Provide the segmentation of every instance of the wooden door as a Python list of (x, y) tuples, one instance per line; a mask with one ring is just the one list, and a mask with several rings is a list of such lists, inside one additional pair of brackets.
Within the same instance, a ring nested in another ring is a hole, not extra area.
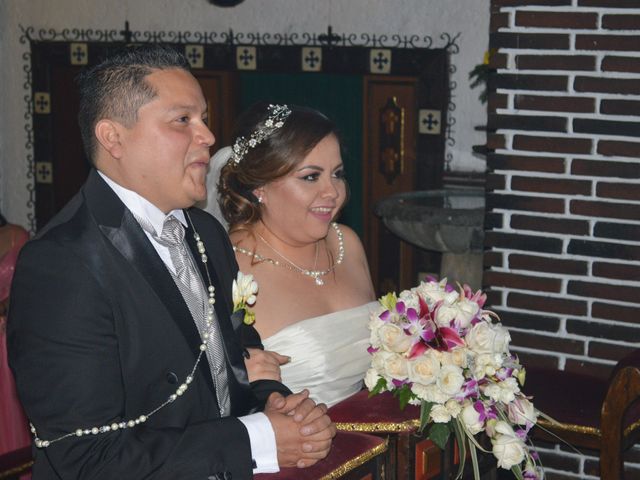
[(417, 274), (414, 262), (414, 248), (391, 233), (384, 225), (381, 219), (373, 214), (375, 204), (381, 199), (397, 193), (415, 190), (417, 186), (416, 177), (417, 106), (416, 95), (416, 77), (393, 77), (365, 76), (364, 80), (363, 123), (363, 184), (364, 242), (370, 266), (373, 283), (377, 294), (409, 288), (414, 285)]

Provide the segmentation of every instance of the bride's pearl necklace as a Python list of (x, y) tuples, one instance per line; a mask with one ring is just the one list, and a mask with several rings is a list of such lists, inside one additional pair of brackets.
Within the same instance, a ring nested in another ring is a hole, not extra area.
[[(283, 267), (295, 272), (305, 275), (314, 279), (316, 285), (320, 286), (324, 285), (324, 281), (321, 277), (325, 276), (334, 270), (339, 265), (343, 262), (345, 253), (343, 234), (336, 222), (330, 223), (335, 231), (338, 239), (338, 251), (336, 260), (327, 270), (315, 270), (315, 264), (313, 270), (305, 269), (299, 266), (288, 258), (267, 241), (264, 237), (258, 233), (255, 234), (280, 257), (287, 262), (286, 263), (255, 253), (238, 246), (233, 247), (234, 251), (239, 252), (250, 257), (254, 258), (258, 261), (264, 261), (273, 265)], [(317, 260), (318, 244), (316, 241), (316, 262)]]

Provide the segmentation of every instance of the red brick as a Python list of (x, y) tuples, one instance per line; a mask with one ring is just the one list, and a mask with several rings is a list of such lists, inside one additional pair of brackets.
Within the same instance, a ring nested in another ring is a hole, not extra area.
[(636, 325), (623, 325), (607, 324), (597, 321), (570, 318), (566, 320), (566, 329), (567, 333), (588, 337), (596, 338), (608, 341), (623, 341), (629, 343), (640, 342), (640, 328)]
[(492, 0), (491, 2), (492, 6), (532, 6), (536, 5), (545, 6), (568, 6), (572, 4), (571, 0)]
[(633, 242), (637, 242), (640, 238), (640, 224), (626, 222), (615, 222), (597, 221), (593, 228), (593, 236), (613, 239), (618, 240), (624, 240)]
[(497, 213), (489, 211), (485, 213), (484, 226), (485, 230), (489, 230), (502, 229), (504, 224), (504, 215), (501, 213)]
[(499, 290), (495, 290), (490, 288), (485, 288), (483, 285), (483, 289), (487, 296), (487, 305), (494, 305), (498, 306), (503, 304), (503, 292)]
[(510, 254), (508, 257), (508, 266), (510, 270), (525, 270), (573, 275), (580, 275), (585, 276), (588, 272), (588, 266), (587, 262), (583, 261), (563, 259), (544, 256), (539, 256), (519, 254)]
[(485, 272), (483, 281), (493, 287), (504, 287), (514, 289), (540, 291), (555, 293), (560, 293), (562, 281), (558, 278), (540, 277), (516, 274), (506, 272), (488, 271)]
[(577, 76), (574, 81), (574, 87), (575, 91), (580, 92), (610, 93), (636, 95), (640, 94), (640, 83), (635, 79), (630, 78), (626, 79), (620, 79), (596, 77)]
[(596, 299), (605, 299), (626, 302), (635, 302), (640, 296), (640, 287), (635, 287), (624, 285), (618, 285), (570, 280), (567, 286), (567, 293), (574, 295)]
[(595, 112), (595, 99), (586, 97), (544, 96), (516, 94), (514, 101), (515, 109), (526, 110), (565, 112), (592, 113)]
[(526, 215), (512, 214), (510, 224), (511, 228), (518, 230), (527, 230), (541, 232), (546, 232), (576, 235), (587, 235), (589, 232), (589, 223), (585, 220), (570, 219), (562, 217), (541, 217)]
[[(600, 140), (597, 146), (597, 152), (602, 155), (611, 156), (636, 157), (640, 157), (640, 143), (636, 142)], [(622, 167), (626, 170), (632, 168), (639, 171), (637, 165), (628, 164), (628, 167)], [(640, 175), (634, 175), (635, 178), (639, 177)], [(623, 175), (625, 178), (627, 175)]]
[(504, 190), (506, 185), (505, 180), (505, 176), (491, 173), (486, 175), (486, 189), (492, 191), (500, 190)]
[[(580, 459), (575, 457), (566, 456), (561, 452), (540, 451), (541, 461), (545, 468), (546, 469), (552, 469), (578, 473), (580, 468)], [(556, 472), (554, 473), (545, 471), (545, 480), (549, 480), (553, 477), (549, 475), (557, 475), (551, 480), (577, 480), (576, 476), (564, 476), (563, 474)], [(526, 391), (526, 383), (525, 385), (525, 393)], [(535, 397), (533, 401), (535, 405)]]
[(640, 245), (615, 242), (607, 242), (578, 239), (571, 239), (567, 247), (567, 253), (589, 257), (594, 257), (612, 259), (628, 260), (633, 261), (640, 261)]
[(591, 181), (541, 177), (533, 177), (513, 176), (511, 180), (511, 189), (517, 191), (522, 191), (546, 193), (554, 193), (568, 195), (591, 195)]
[(566, 92), (568, 88), (568, 77), (565, 75), (543, 75), (523, 74), (497, 74), (489, 79), (489, 89), (494, 92), (496, 89), (521, 90), (558, 91)]
[(492, 267), (502, 267), (504, 260), (504, 254), (501, 252), (490, 251), (486, 251), (483, 256), (483, 265), (485, 268)]
[(591, 316), (595, 318), (599, 318), (635, 324), (640, 324), (640, 305), (632, 306), (628, 306), (606, 303), (597, 301), (592, 304)]
[(587, 315), (587, 302), (573, 299), (533, 295), (514, 292), (510, 292), (507, 297), (507, 306), (514, 308), (518, 308), (532, 311), (547, 312), (572, 315)]
[[(593, 275), (596, 277), (600, 277), (623, 280), (630, 281), (640, 281), (640, 266), (624, 263), (616, 263), (594, 262), (592, 268)], [(640, 324), (640, 317), (638, 317), (638, 321)]]
[(578, 50), (596, 50), (619, 51), (636, 51), (640, 50), (640, 36), (624, 35), (605, 35), (577, 34), (575, 42), (575, 48)]
[(580, 200), (570, 200), (570, 212), (574, 214), (597, 217), (603, 217), (636, 220), (640, 218), (640, 205), (627, 204), (623, 203), (604, 202)]
[(487, 210), (495, 209), (518, 210), (552, 213), (565, 213), (565, 199), (534, 196), (515, 195), (499, 193), (497, 194), (487, 193), (485, 197), (486, 206)]
[(612, 56), (605, 56), (601, 64), (601, 71), (607, 71), (626, 72), (635, 73), (640, 73), (640, 58), (636, 57)]
[(489, 67), (492, 69), (498, 69), (507, 68), (508, 60), (508, 55), (505, 53), (493, 53), (489, 60)]
[(570, 39), (568, 34), (564, 33), (530, 33), (508, 32), (495, 32), (489, 34), (489, 44), (490, 48), (533, 49), (543, 49), (547, 50), (552, 49), (568, 50), (570, 46)]
[[(518, 356), (521, 364), (525, 366), (530, 365), (534, 365), (541, 368), (553, 368), (557, 369), (559, 363), (557, 356), (548, 355), (544, 355), (526, 352), (518, 352)], [(549, 477), (545, 476), (545, 480)]]
[(562, 338), (557, 336), (539, 335), (523, 332), (511, 331), (510, 334), (512, 338), (512, 345), (538, 350), (542, 353), (548, 352), (558, 352), (579, 355), (584, 354), (585, 349), (585, 345), (584, 341)]
[(640, 101), (628, 100), (612, 100), (602, 99), (600, 106), (600, 112), (604, 114), (621, 115), (630, 115), (637, 116), (640, 109)]
[(485, 248), (493, 248), (515, 250), (534, 252), (555, 253), (562, 253), (562, 239), (530, 235), (525, 235), (513, 233), (489, 231), (485, 233)]
[(589, 55), (516, 55), (516, 68), (523, 70), (566, 70), (589, 71), (594, 71), (596, 66), (595, 56)]
[(557, 333), (560, 328), (560, 318), (556, 316), (552, 316), (503, 310), (494, 307), (493, 305), (485, 304), (485, 308), (488, 308), (499, 316), (501, 323), (508, 328), (511, 327), (522, 329), (533, 330), (537, 332), (548, 332)]
[(515, 135), (513, 139), (513, 148), (516, 150), (523, 150), (543, 152), (578, 154), (587, 154), (591, 153), (592, 147), (592, 140), (584, 138), (562, 137), (551, 137), (547, 136), (543, 137), (520, 135)]
[(557, 157), (540, 157), (517, 155), (489, 154), (487, 157), (487, 166), (492, 170), (508, 170), (546, 172), (551, 173), (564, 173), (566, 169), (564, 159)]
[(636, 347), (629, 347), (617, 344), (595, 341), (589, 342), (588, 355), (589, 357), (600, 358), (608, 360), (617, 361), (636, 350)]
[(556, 116), (528, 115), (519, 114), (515, 115), (507, 114), (489, 114), (488, 119), (488, 128), (491, 130), (499, 130), (504, 129), (522, 131), (532, 131), (555, 132), (563, 133), (567, 132), (567, 118)]
[(492, 13), (490, 17), (490, 32), (497, 32), (501, 28), (505, 28), (509, 26), (509, 20), (510, 14), (507, 12), (502, 12), (500, 13)]
[(640, 8), (640, 0), (578, 0), (578, 6), (591, 7), (597, 7), (620, 8)]
[[(596, 186), (596, 193), (598, 197), (602, 197), (622, 199), (637, 201), (640, 201), (640, 186), (636, 183), (620, 183), (598, 182)], [(637, 167), (640, 169), (640, 162)]]
[(487, 108), (489, 113), (495, 113), (497, 109), (502, 108), (507, 108), (508, 104), (508, 95), (504, 94), (500, 94), (493, 92), (489, 94), (488, 99)]
[(568, 29), (593, 29), (597, 28), (598, 15), (594, 12), (583, 12), (583, 13), (572, 11), (563, 12), (521, 11), (516, 11), (515, 26), (551, 28)]
[(626, 120), (604, 120), (596, 118), (595, 119), (573, 118), (573, 132), (600, 135), (627, 136), (632, 137), (640, 137), (640, 122), (633, 122)]
[(603, 29), (620, 30), (640, 30), (640, 15), (624, 14), (606, 14), (602, 16), (601, 25)]
[(614, 366), (612, 365), (604, 365), (599, 363), (584, 361), (568, 358), (565, 364), (565, 370), (571, 372), (587, 375), (591, 375), (601, 379), (608, 379)]
[[(601, 161), (574, 159), (571, 164), (571, 173), (575, 175), (579, 175), (601, 177), (614, 177), (630, 179), (631, 178), (640, 178), (640, 170), (637, 163), (631, 162)], [(610, 144), (606, 148), (611, 149), (621, 150), (625, 148), (630, 148), (628, 142), (606, 142)], [(640, 143), (635, 144), (629, 144), (638, 148), (640, 153)], [(599, 141), (600, 148), (605, 142)], [(620, 155), (623, 156), (634, 156), (632, 155)], [(626, 153), (631, 153), (628, 149)]]
[(505, 139), (504, 135), (498, 134), (488, 134), (487, 137), (487, 148), (492, 150), (501, 149), (505, 149)]

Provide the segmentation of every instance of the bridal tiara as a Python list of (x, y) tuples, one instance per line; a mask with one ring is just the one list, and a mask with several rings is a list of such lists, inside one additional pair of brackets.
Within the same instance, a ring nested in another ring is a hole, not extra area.
[(265, 121), (253, 132), (247, 140), (245, 137), (238, 137), (233, 145), (230, 160), (232, 160), (237, 166), (250, 149), (255, 147), (263, 141), (275, 131), (283, 126), (286, 119), (291, 113), (290, 108), (285, 104), (281, 105), (277, 104), (269, 104), (268, 109), (268, 115)]

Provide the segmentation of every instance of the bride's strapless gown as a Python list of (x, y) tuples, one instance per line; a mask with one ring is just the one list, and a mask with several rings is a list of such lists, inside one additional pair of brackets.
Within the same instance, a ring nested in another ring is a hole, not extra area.
[(362, 387), (364, 375), (370, 365), (371, 357), (367, 351), (369, 344), (370, 332), (367, 326), (370, 314), (376, 307), (379, 302), (371, 302), (361, 306), (300, 321), (286, 327), (263, 341), (265, 349), (289, 356), (293, 359), (281, 368), (282, 382), (294, 392), (308, 388), (312, 399), (330, 406), (358, 392)]

